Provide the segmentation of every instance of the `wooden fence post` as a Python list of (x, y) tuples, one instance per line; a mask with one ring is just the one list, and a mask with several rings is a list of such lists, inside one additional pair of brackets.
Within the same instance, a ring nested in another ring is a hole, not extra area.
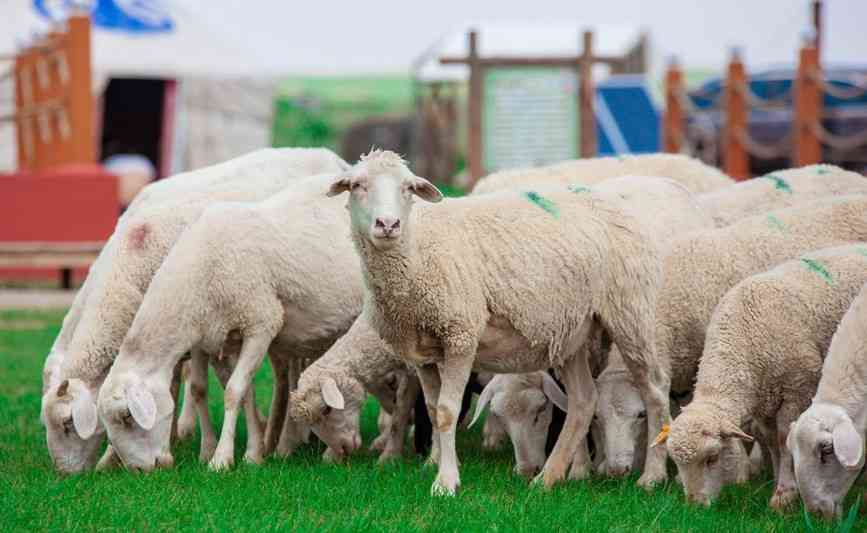
[(75, 14), (68, 19), (68, 30), (66, 39), (70, 77), (67, 94), (68, 95), (67, 106), (71, 128), (74, 133), (71, 142), (69, 163), (90, 163), (95, 161), (94, 116), (94, 104), (91, 86), (92, 81), (91, 66), (91, 32), (90, 19), (87, 14)]
[(483, 68), (479, 61), (477, 32), (473, 30), (468, 33), (468, 66), (470, 71), (469, 78), (468, 111), (468, 162), (470, 177), (468, 186), (470, 190), (484, 174), (483, 161), (483, 143), (482, 120), (483, 94), (483, 79), (484, 75)]
[(746, 94), (740, 89), (746, 85), (747, 81), (744, 64), (741, 59), (739, 51), (735, 48), (730, 61), (724, 91), (725, 105), (724, 144), (724, 169), (727, 174), (737, 181), (745, 180), (750, 178), (749, 155), (744, 144), (741, 140), (743, 136), (749, 136), (748, 124), (749, 112), (746, 99)]
[(684, 127), (685, 115), (681, 100), (684, 88), (683, 79), (683, 74), (676, 59), (672, 59), (669, 63), (665, 78), (665, 109), (663, 119), (663, 148), (666, 153), (680, 153), (682, 149), (682, 144), (684, 137)]
[(822, 160), (821, 143), (816, 134), (815, 125), (820, 124), (822, 112), (822, 92), (820, 82), (822, 74), (819, 59), (819, 51), (812, 40), (804, 43), (800, 51), (799, 64), (794, 89), (793, 141), (792, 166), (797, 167), (818, 163)]
[(583, 48), (579, 68), (579, 128), (580, 145), (579, 156), (584, 158), (597, 156), (596, 122), (594, 112), (594, 100), (595, 92), (592, 75), (594, 61), (593, 52), (593, 31), (584, 31), (583, 36)]

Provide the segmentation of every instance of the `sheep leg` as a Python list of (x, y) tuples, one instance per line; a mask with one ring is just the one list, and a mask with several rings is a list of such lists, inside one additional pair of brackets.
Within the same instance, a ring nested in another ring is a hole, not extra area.
[[(215, 453), (209, 464), (211, 470), (224, 470), (230, 468), (234, 463), (234, 440), (240, 406), (249, 389), (253, 376), (261, 364), (272, 338), (269, 334), (244, 338), (239, 358), (225, 388), (224, 401), (225, 416), (221, 433)], [(247, 424), (251, 429), (257, 427), (257, 423)]]
[(644, 470), (638, 481), (638, 485), (648, 490), (667, 479), (667, 452), (664, 446), (653, 446), (653, 442), (665, 426), (670, 425), (670, 408), (669, 403), (670, 375), (661, 366), (656, 355), (654, 343), (654, 315), (641, 309), (635, 309), (634, 312), (622, 312), (616, 319), (608, 320), (604, 317), (600, 317), (611, 338), (620, 351), (622, 357), (645, 404), (647, 413), (647, 444)]
[(108, 471), (122, 466), (122, 463), (119, 457), (110, 444), (109, 443), (103, 455), (98, 462), (95, 468), (98, 471)]
[(794, 471), (793, 458), (786, 445), (790, 425), (796, 420), (801, 411), (795, 404), (784, 404), (778, 412), (776, 423), (776, 445), (779, 457), (777, 470), (775, 491), (770, 501), (770, 506), (776, 510), (781, 512), (796, 502), (798, 498), (798, 489)]
[(434, 427), (439, 441), (440, 454), (439, 471), (431, 489), (431, 494), (435, 496), (454, 496), (460, 485), (459, 466), (455, 443), (457, 425), (465, 390), (469, 380), (477, 346), (465, 343), (458, 346), (446, 344), (444, 351), (444, 361), (438, 364), (441, 381), (440, 393), (438, 397)]
[[(170, 395), (173, 400), (177, 398), (180, 390), (181, 382), (181, 378), (183, 363), (179, 363), (174, 366), (172, 380), (170, 386)], [(178, 431), (177, 426), (178, 420), (178, 416), (173, 416), (172, 419), (170, 438), (170, 444), (173, 445), (178, 441)]]
[(506, 434), (505, 428), (497, 415), (489, 411), (486, 417), (482, 432), (483, 436), (483, 440), (482, 445), (485, 450), (496, 450), (502, 443), (505, 438)]
[(391, 420), (391, 416), (380, 404), (380, 409), (378, 414), (377, 425), (379, 434), (370, 445), (371, 450), (383, 451), (390, 437), (390, 432), (392, 423)]
[(246, 421), (247, 431), (247, 443), (244, 458), (246, 462), (258, 465), (262, 463), (264, 455), (264, 437), (265, 433), (264, 422), (256, 405), (255, 394), (253, 387), (249, 387), (248, 391), (244, 396), (242, 402)]
[(186, 440), (192, 437), (195, 431), (196, 419), (196, 411), (193, 402), (190, 380), (191, 366), (191, 361), (185, 361), (181, 370), (184, 383), (183, 394), (183, 401), (181, 411), (178, 417), (177, 428), (177, 434), (178, 440)]
[(208, 367), (209, 357), (200, 350), (192, 350), (188, 378), (186, 386), (190, 394), (190, 402), (198, 416), (201, 433), (199, 460), (205, 462), (210, 460), (216, 448), (217, 440), (211, 420), (207, 402), (208, 392)]
[(551, 453), (548, 458), (541, 473), (537, 475), (533, 482), (535, 484), (543, 484), (545, 488), (549, 488), (564, 479), (581, 439), (586, 440), (595, 407), (597, 395), (589, 364), (589, 350), (586, 346), (567, 360), (562, 370), (561, 375), (568, 401), (566, 417), (563, 427)]
[(578, 442), (570, 470), (569, 477), (570, 480), (582, 480), (590, 475), (592, 468), (592, 462), (589, 451), (587, 438), (585, 437)]
[(391, 422), (385, 447), (379, 459), (380, 463), (403, 456), (406, 434), (419, 386), (418, 380), (415, 376), (407, 375), (401, 382), (398, 388), (395, 409), (390, 421)]
[(265, 431), (264, 446), (264, 455), (269, 455), (274, 452), (286, 421), (286, 414), (289, 392), (289, 374), (290, 362), (279, 355), (269, 354), (274, 377), (272, 398)]
[(428, 415), (431, 421), (432, 429), (432, 440), (430, 454), (424, 465), (431, 466), (438, 465), (440, 461), (440, 456), (439, 435), (436, 429), (436, 409), (438, 402), (441, 389), (441, 382), (438, 370), (435, 365), (426, 365), (417, 367), (417, 373), (424, 397)]
[[(297, 422), (290, 417), (287, 409), (284, 415), (284, 422), (277, 447), (277, 455), (281, 457), (287, 457), (293, 453), (300, 445), (308, 441), (310, 429), (302, 423)], [(307, 360), (302, 360), (295, 358), (289, 360), (287, 371), (287, 398), (288, 392), (297, 388), (299, 377), (303, 370), (307, 365)]]

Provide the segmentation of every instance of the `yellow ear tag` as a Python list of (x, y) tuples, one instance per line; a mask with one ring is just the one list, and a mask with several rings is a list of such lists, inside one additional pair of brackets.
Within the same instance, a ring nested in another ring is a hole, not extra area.
[(656, 438), (650, 447), (655, 447), (665, 442), (669, 436), (670, 430), (670, 425), (664, 424), (661, 431)]

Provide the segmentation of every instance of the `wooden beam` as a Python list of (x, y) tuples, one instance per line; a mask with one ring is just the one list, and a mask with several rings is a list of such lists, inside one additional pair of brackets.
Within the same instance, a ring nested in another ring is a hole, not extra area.
[[(527, 66), (552, 67), (565, 67), (574, 68), (576, 64), (584, 58), (583, 54), (579, 56), (523, 57), (494, 56), (481, 58), (477, 57), (475, 61), (477, 64), (486, 67), (504, 67)], [(591, 60), (595, 63), (605, 64), (613, 67), (617, 67), (621, 65), (623, 58), (615, 56), (593, 56)], [(470, 64), (470, 57), (442, 57), (439, 62), (444, 65), (457, 64)]]
[(749, 111), (746, 96), (740, 88), (746, 86), (747, 80), (744, 64), (741, 60), (739, 52), (735, 50), (730, 61), (724, 90), (725, 106), (725, 117), (723, 145), (725, 150), (724, 159), (724, 169), (727, 174), (737, 181), (745, 180), (750, 178), (749, 155), (741, 137), (749, 135)]
[(67, 49), (70, 77), (68, 89), (69, 101), (69, 119), (73, 133), (70, 154), (70, 162), (79, 163), (91, 163), (95, 161), (94, 114), (94, 104), (91, 86), (92, 81), (91, 64), (91, 28), (89, 14), (75, 14), (68, 19), (68, 45)]
[(794, 110), (792, 127), (794, 132), (791, 159), (793, 168), (822, 162), (822, 147), (814, 126), (820, 122), (822, 117), (822, 109), (821, 68), (819, 58), (819, 50), (814, 43), (807, 42), (800, 51), (799, 64), (794, 86)]
[(0, 267), (7, 268), (24, 268), (57, 267), (70, 268), (87, 267), (95, 261), (104, 245), (104, 242), (70, 242), (66, 243), (54, 242), (0, 242)]
[(683, 74), (677, 61), (672, 61), (669, 65), (666, 73), (664, 86), (665, 96), (665, 105), (662, 130), (663, 136), (663, 151), (670, 153), (680, 153), (682, 149), (682, 144), (684, 137), (684, 125), (685, 115), (681, 100), (684, 89)]
[(468, 160), (470, 177), (469, 184), (470, 190), (485, 173), (483, 165), (483, 143), (482, 120), (484, 67), (479, 63), (478, 48), (478, 36), (476, 31), (470, 31), (468, 35), (469, 65), (470, 70), (468, 104)]
[(595, 90), (592, 76), (593, 64), (593, 31), (584, 31), (583, 36), (583, 53), (579, 60), (579, 112), (580, 144), (579, 155), (584, 158), (594, 157), (598, 154), (596, 134), (596, 125), (594, 107)]

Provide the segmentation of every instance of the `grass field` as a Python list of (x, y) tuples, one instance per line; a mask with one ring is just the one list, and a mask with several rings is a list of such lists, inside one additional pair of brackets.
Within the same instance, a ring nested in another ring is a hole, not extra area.
[[(685, 505), (680, 488), (672, 482), (649, 496), (634, 486), (635, 477), (620, 481), (597, 479), (581, 483), (570, 483), (549, 492), (531, 488), (511, 473), (511, 452), (481, 453), (479, 429), (459, 436), (463, 488), (455, 499), (432, 499), (428, 492), (435, 473), (413, 459), (380, 469), (366, 452), (341, 466), (321, 464), (321, 447), (310, 445), (288, 460), (269, 459), (261, 468), (243, 464), (227, 474), (213, 474), (196, 461), (196, 445), (184, 442), (175, 451), (176, 469), (137, 476), (122, 471), (62, 478), (53, 472), (44, 442), (44, 433), (38, 421), (41, 363), (60, 327), (62, 312), (0, 312), (0, 531), (65, 530), (241, 530), (392, 531), (399, 530), (476, 531), (548, 530), (559, 531), (803, 531), (808, 528), (800, 509), (784, 518), (769, 510), (770, 479), (725, 490), (720, 502), (710, 510)], [(364, 410), (363, 430), (365, 444), (375, 436), (377, 406), (371, 401)], [(258, 400), (264, 405), (270, 393), (268, 370), (261, 371), (256, 381)], [(212, 378), (211, 409), (220, 423), (219, 394)], [(243, 422), (237, 448), (239, 459), (244, 450)], [(864, 531), (867, 521), (863, 517), (857, 525)]]

